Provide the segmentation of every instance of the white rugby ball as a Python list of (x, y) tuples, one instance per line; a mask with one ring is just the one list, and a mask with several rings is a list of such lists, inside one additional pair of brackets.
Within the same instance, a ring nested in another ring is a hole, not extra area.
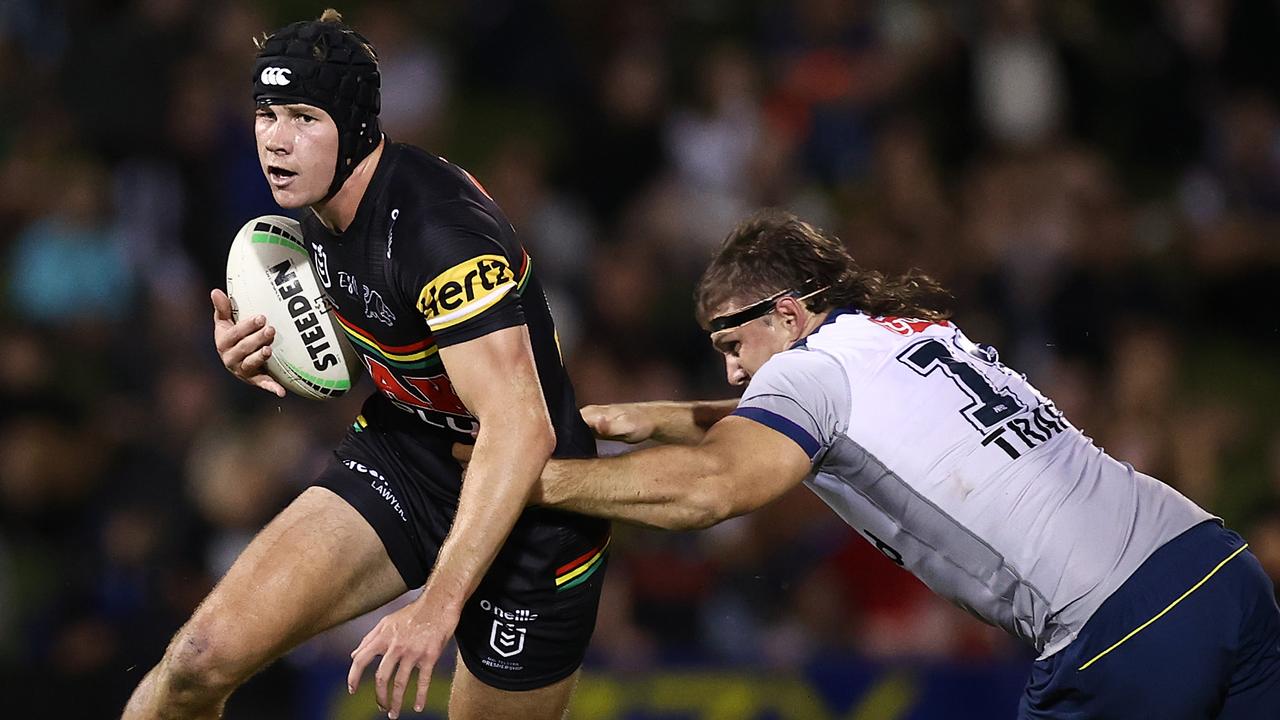
[(275, 331), (271, 354), (267, 362), (268, 373), (288, 390), (303, 397), (321, 399), (337, 397), (348, 391), (359, 375), (363, 364), (348, 342), (333, 315), (306, 250), (300, 223), (284, 216), (266, 215), (248, 221), (234, 237), (227, 260), (227, 288), (234, 319), (262, 314)]

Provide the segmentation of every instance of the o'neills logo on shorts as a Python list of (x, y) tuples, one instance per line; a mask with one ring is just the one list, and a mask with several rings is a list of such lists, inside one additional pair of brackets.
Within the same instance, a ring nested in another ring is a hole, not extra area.
[(470, 259), (443, 272), (424, 286), (420, 294), (417, 305), (432, 330), (437, 331), (453, 326), (479, 314), (506, 296), (516, 285), (516, 278), (506, 258), (498, 255), (484, 255)]
[(517, 609), (513, 611), (509, 611), (486, 599), (482, 599), (479, 603), (481, 610), (490, 613), (499, 619), (510, 622), (532, 622), (538, 618), (539, 614), (527, 609)]

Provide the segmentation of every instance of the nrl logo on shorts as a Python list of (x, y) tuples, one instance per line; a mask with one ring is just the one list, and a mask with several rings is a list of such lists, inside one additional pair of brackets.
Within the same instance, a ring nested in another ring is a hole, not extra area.
[(526, 633), (526, 628), (516, 626), (516, 625), (494, 620), (491, 631), (490, 642), (491, 648), (503, 657), (512, 657), (523, 651)]

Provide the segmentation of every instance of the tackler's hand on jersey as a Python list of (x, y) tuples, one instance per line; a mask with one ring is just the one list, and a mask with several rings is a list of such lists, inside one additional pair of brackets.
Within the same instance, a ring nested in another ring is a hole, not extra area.
[(580, 412), (585, 421), (599, 439), (620, 441), (633, 444), (651, 440), (661, 443), (692, 445), (701, 441), (710, 427), (733, 411), (737, 404), (736, 399), (705, 401), (658, 401), (584, 406)]
[(602, 439), (619, 441), (629, 443), (638, 443), (650, 439), (655, 432), (656, 424), (653, 418), (638, 403), (626, 403), (609, 405), (589, 405), (582, 408), (580, 412), (584, 420), (597, 436)]
[(267, 324), (264, 316), (258, 315), (247, 318), (237, 323), (233, 319), (230, 299), (222, 290), (215, 289), (211, 292), (215, 346), (225, 368), (242, 381), (272, 393), (281, 398), (285, 397), (285, 389), (269, 375), (266, 369), (266, 362), (271, 353), (271, 343), (275, 336), (275, 329)]

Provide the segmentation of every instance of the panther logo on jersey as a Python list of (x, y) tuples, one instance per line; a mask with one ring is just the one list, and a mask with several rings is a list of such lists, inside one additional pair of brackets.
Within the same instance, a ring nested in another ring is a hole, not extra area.
[(516, 277), (506, 258), (498, 255), (482, 255), (458, 264), (441, 273), (423, 287), (418, 300), (418, 307), (433, 331), (439, 331), (465, 321), (481, 313), (498, 302), (517, 286)]
[(368, 318), (377, 320), (389, 326), (393, 325), (396, 319), (394, 312), (389, 308), (381, 296), (379, 292), (364, 286), (365, 316)]

